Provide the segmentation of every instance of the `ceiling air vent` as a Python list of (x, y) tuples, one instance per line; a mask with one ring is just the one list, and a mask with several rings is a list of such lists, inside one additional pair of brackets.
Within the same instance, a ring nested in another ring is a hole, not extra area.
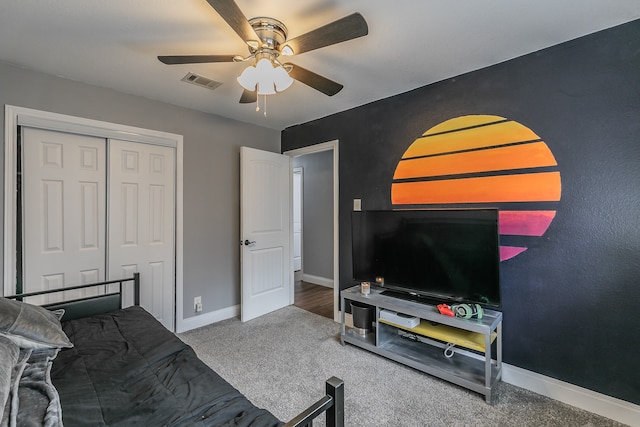
[(212, 90), (213, 90), (220, 86), (222, 83), (210, 79), (190, 72), (181, 79), (182, 81), (206, 88)]

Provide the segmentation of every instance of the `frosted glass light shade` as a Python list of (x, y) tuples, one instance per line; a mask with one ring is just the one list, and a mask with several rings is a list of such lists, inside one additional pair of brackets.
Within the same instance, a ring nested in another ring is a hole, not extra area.
[(274, 68), (271, 62), (264, 58), (259, 60), (255, 67), (257, 74), (258, 95), (271, 95), (276, 93), (273, 79), (274, 73)]
[(252, 91), (257, 90), (257, 95), (271, 95), (287, 89), (294, 81), (288, 74), (284, 68), (280, 66), (276, 66), (266, 58), (261, 58), (255, 66), (248, 66), (237, 79), (238, 83), (247, 90)]
[(273, 79), (277, 91), (280, 92), (285, 90), (290, 87), (293, 82), (293, 80), (286, 71), (283, 67), (279, 66), (274, 68)]
[(257, 82), (257, 72), (255, 66), (250, 66), (245, 69), (237, 79), (238, 83), (245, 89), (251, 91), (255, 91)]

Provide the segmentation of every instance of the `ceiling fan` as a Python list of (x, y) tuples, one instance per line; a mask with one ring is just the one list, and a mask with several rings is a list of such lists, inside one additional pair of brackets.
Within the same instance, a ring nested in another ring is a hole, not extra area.
[[(307, 85), (329, 96), (333, 96), (342, 89), (343, 85), (289, 62), (282, 63), (279, 57), (299, 54), (364, 36), (368, 34), (368, 25), (360, 13), (354, 13), (292, 39), (287, 39), (288, 31), (283, 23), (273, 18), (263, 17), (247, 19), (234, 0), (206, 0), (212, 7), (243, 40), (248, 45), (249, 56), (235, 55), (192, 55), (158, 56), (159, 61), (169, 65), (179, 64), (229, 62), (254, 62), (255, 66), (249, 66), (238, 79), (244, 89), (239, 103), (255, 103), (259, 94), (272, 94), (287, 88), (294, 79)], [(265, 71), (273, 74), (271, 80), (266, 81), (260, 73)]]

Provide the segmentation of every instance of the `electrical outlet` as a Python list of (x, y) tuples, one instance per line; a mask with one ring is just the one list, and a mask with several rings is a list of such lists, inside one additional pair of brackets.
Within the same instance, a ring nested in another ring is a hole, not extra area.
[(197, 312), (201, 312), (202, 310), (202, 301), (201, 296), (198, 296), (194, 298), (194, 311)]

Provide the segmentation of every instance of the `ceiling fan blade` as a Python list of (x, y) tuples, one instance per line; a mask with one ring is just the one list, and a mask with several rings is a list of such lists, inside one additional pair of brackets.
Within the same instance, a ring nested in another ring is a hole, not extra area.
[(249, 91), (245, 89), (242, 94), (239, 103), (244, 104), (249, 103), (253, 103), (257, 101), (257, 91)]
[(294, 54), (298, 54), (357, 38), (368, 34), (368, 25), (360, 13), (354, 13), (352, 14), (311, 31), (287, 41), (285, 44), (292, 48)]
[(179, 55), (177, 56), (158, 56), (158, 60), (159, 60), (165, 64), (171, 65), (180, 64), (205, 63), (222, 62), (234, 62), (235, 55)]
[(332, 96), (338, 93), (343, 87), (343, 85), (303, 68), (290, 63), (283, 64), (286, 68), (293, 67), (289, 73), (290, 77), (315, 89), (329, 96)]
[(247, 19), (234, 0), (206, 0), (210, 5), (245, 42), (252, 41), (260, 42), (260, 39), (253, 28), (250, 24)]

